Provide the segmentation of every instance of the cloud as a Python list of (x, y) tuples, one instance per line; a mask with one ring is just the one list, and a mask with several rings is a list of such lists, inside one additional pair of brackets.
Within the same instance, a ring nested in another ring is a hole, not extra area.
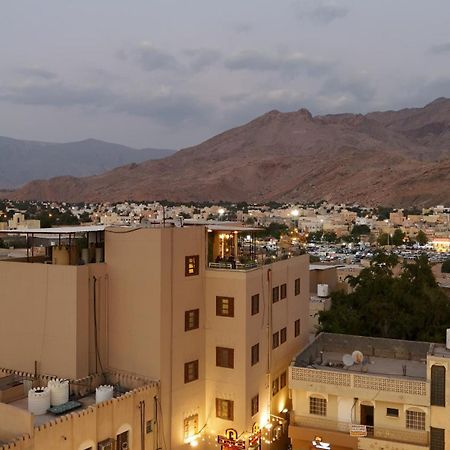
[(430, 53), (437, 54), (445, 54), (450, 53), (450, 42), (448, 42), (446, 43), (438, 44), (431, 47), (430, 49)]
[(297, 15), (299, 19), (307, 18), (318, 24), (326, 25), (335, 20), (343, 18), (349, 13), (349, 8), (345, 6), (337, 4), (336, 2), (315, 0), (314, 3), (311, 3), (305, 7), (304, 5), (297, 5)]
[(215, 49), (207, 48), (200, 48), (196, 49), (186, 49), (183, 53), (187, 56), (189, 60), (189, 67), (195, 71), (200, 71), (215, 64), (217, 62), (222, 58), (222, 54), (219, 50)]
[(322, 75), (330, 71), (335, 63), (323, 59), (310, 57), (299, 52), (289, 53), (273, 53), (257, 50), (245, 50), (226, 58), (224, 63), (226, 68), (233, 70), (270, 71), (287, 73), (292, 75), (296, 73), (303, 72), (309, 75)]
[(120, 50), (116, 55), (121, 59), (131, 59), (137, 62), (140, 66), (140, 67), (146, 71), (168, 70), (170, 71), (179, 69), (180, 65), (176, 58), (168, 52), (159, 48), (148, 42), (143, 42), (129, 50)]
[(55, 73), (39, 67), (24, 67), (16, 69), (16, 73), (17, 73), (26, 77), (31, 78), (38, 78), (48, 80), (55, 79), (58, 77)]

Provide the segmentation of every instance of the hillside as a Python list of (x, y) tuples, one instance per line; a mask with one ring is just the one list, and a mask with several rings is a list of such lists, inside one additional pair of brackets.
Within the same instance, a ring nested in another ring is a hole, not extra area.
[(314, 201), (325, 199), (337, 202), (357, 202), (370, 205), (428, 205), (448, 202), (450, 197), (450, 99), (439, 99), (422, 108), (372, 113), (366, 115), (340, 114), (313, 117), (306, 109), (288, 113), (271, 111), (244, 125), (225, 132), (196, 146), (184, 149), (169, 157), (159, 160), (127, 165), (96, 176), (82, 178), (60, 177), (45, 181), (35, 181), (8, 195), (18, 199), (46, 199), (72, 201), (115, 201), (129, 199), (168, 199), (176, 201), (202, 200), (257, 201), (279, 200)]
[(83, 176), (95, 175), (125, 164), (141, 162), (150, 159), (157, 159), (171, 155), (175, 151), (149, 148), (141, 150), (93, 139), (89, 139), (77, 142), (63, 143), (54, 143), (19, 140), (0, 136), (0, 159), (2, 163), (0, 167), (0, 188), (13, 188), (35, 179), (42, 178), (49, 178), (62, 175)]

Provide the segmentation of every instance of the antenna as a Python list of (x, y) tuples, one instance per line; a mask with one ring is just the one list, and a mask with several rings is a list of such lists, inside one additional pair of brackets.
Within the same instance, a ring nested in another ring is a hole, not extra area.
[(352, 355), (348, 354), (344, 354), (342, 358), (342, 359), (344, 366), (350, 367), (351, 366), (354, 364), (354, 359), (353, 361)]
[(358, 350), (355, 350), (352, 354), (351, 356), (355, 364), (360, 364), (363, 362), (364, 356), (362, 352)]

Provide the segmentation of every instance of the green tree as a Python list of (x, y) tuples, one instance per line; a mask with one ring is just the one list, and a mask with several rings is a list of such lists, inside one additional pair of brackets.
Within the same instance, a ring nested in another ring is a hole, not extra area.
[(403, 244), (404, 244), (405, 234), (400, 228), (396, 228), (392, 236), (392, 240), (391, 241), (392, 245), (399, 246)]
[(370, 234), (370, 229), (368, 225), (363, 224), (359, 225), (358, 224), (354, 225), (351, 231), (351, 235), (359, 238), (362, 235), (366, 235)]
[(377, 243), (380, 245), (384, 246), (389, 244), (390, 238), (388, 233), (382, 233), (378, 236)]
[(288, 230), (288, 226), (276, 222), (272, 222), (266, 227), (265, 227), (263, 231), (259, 232), (260, 237), (273, 237), (280, 240), (281, 234), (285, 234)]
[(416, 237), (416, 239), (417, 243), (421, 245), (425, 245), (428, 243), (428, 239), (425, 233), (421, 230), (420, 229)]
[(398, 261), (397, 257), (380, 252), (375, 255), (369, 267), (362, 270), (358, 277), (349, 277), (348, 282), (355, 290), (351, 293), (336, 292), (332, 294), (332, 305), (330, 310), (319, 313), (320, 331), (402, 339), (442, 342), (445, 338), (445, 331), (450, 321), (450, 303), (444, 293), (438, 286), (431, 270), (431, 266), (426, 256), (421, 256), (411, 263), (404, 263), (401, 275), (395, 278), (393, 270)]

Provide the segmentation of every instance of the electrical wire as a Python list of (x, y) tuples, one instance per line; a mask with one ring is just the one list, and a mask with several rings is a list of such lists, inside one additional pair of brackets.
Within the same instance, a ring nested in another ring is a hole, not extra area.
[(93, 302), (94, 312), (93, 316), (94, 322), (94, 342), (95, 346), (96, 362), (97, 365), (97, 359), (100, 366), (101, 372), (103, 374), (105, 374), (102, 363), (99, 350), (98, 341), (98, 335), (97, 314), (96, 289), (97, 277), (93, 276)]

